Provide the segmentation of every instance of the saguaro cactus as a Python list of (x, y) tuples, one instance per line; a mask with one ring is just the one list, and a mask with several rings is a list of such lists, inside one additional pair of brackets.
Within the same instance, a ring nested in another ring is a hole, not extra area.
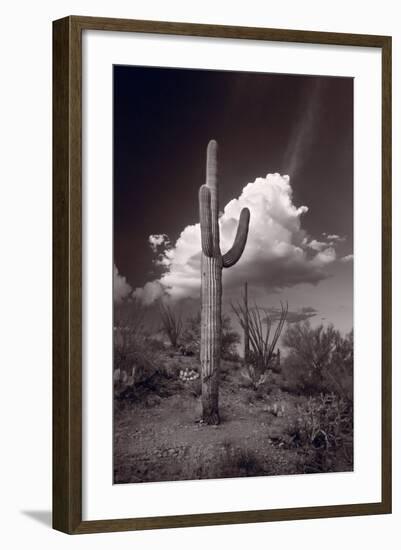
[(204, 423), (215, 425), (219, 423), (218, 397), (219, 383), (219, 372), (221, 345), (221, 312), (222, 290), (222, 269), (232, 267), (240, 258), (244, 249), (247, 239), (250, 215), (248, 208), (242, 209), (235, 239), (232, 248), (222, 256), (220, 248), (219, 227), (218, 172), (218, 164), (217, 160), (218, 146), (216, 141), (211, 140), (208, 145), (207, 152), (206, 175), (206, 184), (201, 186), (199, 192), (199, 203), (202, 253), (201, 272), (201, 298), (202, 302), (201, 315), (201, 348), (200, 352), (202, 379), (202, 419)]
[(244, 304), (244, 310), (246, 314), (244, 318), (244, 364), (247, 368), (250, 358), (250, 352), (249, 329), (249, 320), (248, 297), (248, 284), (246, 281), (244, 284), (244, 298), (243, 296)]

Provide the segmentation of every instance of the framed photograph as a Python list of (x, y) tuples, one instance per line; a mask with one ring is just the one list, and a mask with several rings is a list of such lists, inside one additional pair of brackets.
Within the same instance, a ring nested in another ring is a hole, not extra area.
[(96, 18), (72, 16), (53, 22), (53, 296), (54, 300), (53, 435), (53, 528), (71, 534), (391, 513), (391, 37), (381, 36)]

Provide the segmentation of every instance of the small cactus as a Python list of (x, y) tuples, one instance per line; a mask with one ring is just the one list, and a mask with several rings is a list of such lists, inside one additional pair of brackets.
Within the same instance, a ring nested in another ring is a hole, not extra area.
[(241, 258), (247, 239), (250, 215), (248, 208), (242, 209), (235, 239), (232, 248), (223, 255), (220, 249), (219, 224), (218, 175), (218, 146), (216, 141), (210, 140), (207, 150), (206, 184), (201, 186), (199, 192), (199, 204), (202, 254), (201, 271), (202, 288), (201, 293), (202, 304), (201, 315), (201, 348), (200, 352), (202, 383), (202, 423), (215, 425), (219, 423), (218, 397), (220, 356), (221, 346), (221, 312), (222, 290), (222, 269), (232, 267)]

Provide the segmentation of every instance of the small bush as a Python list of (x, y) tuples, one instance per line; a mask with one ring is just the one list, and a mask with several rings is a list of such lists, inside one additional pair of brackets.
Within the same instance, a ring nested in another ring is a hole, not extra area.
[(115, 339), (114, 344), (114, 376), (113, 374), (115, 396), (123, 398), (128, 397), (132, 399), (143, 397), (146, 393), (153, 392), (163, 397), (166, 393), (164, 386), (169, 379), (178, 379), (179, 367), (176, 363), (175, 359), (172, 360), (167, 357), (163, 343), (142, 334), (137, 334), (133, 337), (119, 341)]
[(253, 476), (262, 475), (265, 473), (265, 468), (261, 460), (254, 451), (246, 448), (238, 448), (234, 456), (233, 466), (240, 470), (241, 475), (249, 477)]
[(207, 446), (202, 449), (196, 448), (189, 450), (185, 461), (182, 466), (181, 475), (183, 479), (210, 479), (259, 476), (269, 474), (268, 467), (263, 458), (258, 456), (254, 450), (240, 447), (229, 441), (225, 441), (218, 447), (214, 448)]
[(353, 424), (352, 411), (352, 407), (343, 399), (334, 394), (322, 395), (314, 398), (310, 397), (304, 406), (299, 406), (298, 411), (300, 415), (299, 420), (299, 427), (306, 440), (315, 446), (323, 446), (328, 449), (337, 447), (352, 438), (352, 428)]
[(164, 353), (169, 349), (166, 345), (162, 340), (146, 335), (143, 340), (143, 345), (146, 346), (147, 350), (151, 351), (152, 352), (157, 352)]
[(282, 440), (287, 447), (298, 447), (310, 453), (308, 471), (324, 471), (339, 470), (338, 462), (341, 461), (343, 470), (351, 470), (353, 462), (352, 450), (353, 446), (353, 409), (350, 402), (333, 393), (310, 397), (298, 404), (296, 411), (292, 414), (283, 436)]
[(200, 352), (200, 329), (201, 317), (199, 312), (196, 316), (191, 317), (187, 319), (181, 338), (181, 342), (183, 347), (186, 353), (191, 354), (199, 358)]
[(256, 392), (260, 392), (265, 384), (270, 381), (271, 377), (271, 371), (267, 371), (263, 373), (260, 373), (260, 369), (249, 363), (242, 369), (241, 373), (244, 383), (245, 387), (250, 387)]
[(283, 341), (289, 352), (283, 363), (282, 373), (283, 377), (283, 389), (294, 392), (315, 395), (322, 393), (336, 393), (348, 401), (352, 401), (353, 395), (353, 332), (343, 336), (330, 325), (326, 327), (322, 325), (312, 328), (308, 320), (304, 322), (293, 324), (289, 326), (284, 336)]
[(189, 391), (195, 398), (199, 398), (201, 396), (202, 392), (202, 384), (200, 379), (198, 377), (198, 379), (191, 381), (191, 382), (188, 389), (189, 389)]

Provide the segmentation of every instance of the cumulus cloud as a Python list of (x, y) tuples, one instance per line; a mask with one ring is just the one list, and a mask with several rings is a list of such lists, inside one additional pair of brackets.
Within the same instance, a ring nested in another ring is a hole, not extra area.
[(319, 252), (312, 258), (311, 263), (312, 264), (316, 265), (317, 267), (321, 267), (327, 264), (329, 264), (335, 261), (336, 259), (336, 254), (335, 249), (331, 246), (329, 246), (329, 247)]
[(322, 241), (318, 241), (314, 239), (313, 240), (308, 243), (307, 243), (310, 248), (317, 251), (321, 251), (325, 248), (327, 247), (327, 243)]
[[(292, 198), (292, 190), (289, 177), (276, 174), (269, 174), (264, 178), (258, 178), (244, 187), (239, 197), (232, 200), (226, 205), (219, 219), (221, 248), (223, 254), (232, 246), (236, 231), (240, 212), (243, 207), (248, 207), (251, 213), (248, 240), (243, 254), (240, 260), (234, 267), (223, 270), (223, 277), (225, 293), (241, 285), (245, 282), (268, 291), (274, 291), (301, 283), (315, 284), (328, 276), (326, 268), (336, 260), (335, 247), (328, 243), (311, 240), (301, 225), (301, 218), (309, 209), (305, 206), (295, 207)], [(164, 272), (158, 280), (148, 282), (143, 288), (136, 289), (134, 294), (148, 303), (165, 293), (175, 300), (199, 296), (201, 251), (200, 246), (200, 227), (198, 223), (184, 228), (174, 245), (169, 242), (167, 235), (153, 235), (149, 237), (149, 244), (157, 255), (155, 262), (164, 268)]]
[(124, 276), (120, 275), (118, 268), (114, 264), (113, 277), (113, 291), (114, 299), (115, 303), (119, 303), (125, 298), (129, 296), (132, 291), (131, 287)]
[(134, 291), (133, 295), (137, 298), (141, 300), (144, 305), (149, 305), (166, 294), (166, 291), (163, 285), (158, 281), (150, 281), (145, 284), (142, 288), (138, 288)]
[(337, 235), (338, 234), (329, 234), (328, 233), (327, 238), (329, 241), (344, 242), (346, 239), (346, 237)]
[(159, 248), (163, 246), (170, 246), (170, 242), (168, 236), (165, 234), (155, 234), (149, 236), (148, 240), (151, 247), (154, 252), (158, 252)]
[(341, 262), (346, 263), (353, 261), (353, 256), (354, 258), (353, 254), (350, 254), (345, 256), (340, 259)]

